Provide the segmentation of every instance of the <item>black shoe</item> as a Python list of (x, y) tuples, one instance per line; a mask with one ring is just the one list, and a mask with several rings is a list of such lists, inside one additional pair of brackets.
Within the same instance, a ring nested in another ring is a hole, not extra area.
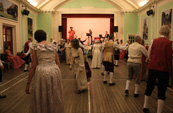
[(145, 113), (149, 113), (149, 109), (147, 108), (143, 108), (143, 112)]
[(1, 99), (6, 98), (6, 95), (2, 95), (1, 93), (0, 98)]
[(103, 81), (104, 84), (108, 83), (106, 82), (108, 81)]
[(129, 90), (125, 90), (125, 95), (128, 96), (129, 94)]
[(120, 65), (115, 65), (117, 67)]
[(24, 70), (24, 72), (28, 72), (28, 70)]
[(109, 86), (114, 86), (116, 84), (114, 83), (109, 83)]
[(80, 94), (86, 90), (78, 90), (78, 92), (76, 93)]
[(139, 97), (139, 94), (134, 94), (135, 99), (136, 98)]
[(103, 72), (100, 74), (104, 76), (104, 72)]

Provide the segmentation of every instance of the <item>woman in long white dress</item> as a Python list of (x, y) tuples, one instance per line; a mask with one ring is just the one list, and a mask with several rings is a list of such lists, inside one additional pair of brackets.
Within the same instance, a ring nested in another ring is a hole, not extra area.
[(67, 39), (67, 43), (65, 43), (65, 47), (66, 57), (66, 64), (70, 64), (71, 60), (71, 46), (70, 39)]
[(33, 77), (33, 79), (31, 95), (30, 113), (64, 113), (63, 97), (62, 88), (61, 72), (59, 68), (60, 66), (57, 50), (56, 46), (53, 45), (46, 42), (46, 32), (45, 32), (42, 30), (37, 30), (34, 35), (35, 35), (35, 39), (36, 39), (38, 43), (33, 46), (32, 55), (32, 59), (31, 68), (29, 74), (25, 91), (26, 91), (26, 94), (30, 94), (30, 85)]
[(88, 85), (87, 80), (85, 67), (84, 60), (83, 52), (81, 48), (79, 46), (79, 41), (76, 39), (72, 39), (71, 43), (72, 45), (72, 59), (70, 65), (70, 70), (72, 70), (72, 66), (74, 70), (76, 75), (76, 80), (77, 84), (78, 94), (82, 93), (85, 89), (86, 90)]
[(92, 52), (93, 50), (92, 54), (93, 52), (93, 57), (92, 61), (91, 68), (100, 68), (101, 66), (101, 44), (100, 46), (99, 41), (97, 41), (96, 44), (93, 45), (93, 49)]

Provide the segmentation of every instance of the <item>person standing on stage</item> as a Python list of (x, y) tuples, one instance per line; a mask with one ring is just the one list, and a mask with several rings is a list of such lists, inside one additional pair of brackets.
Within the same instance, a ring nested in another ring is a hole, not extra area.
[(108, 38), (109, 36), (108, 32), (106, 30), (105, 38)]
[(70, 27), (70, 28), (69, 32), (68, 30), (70, 42), (73, 38), (74, 39), (75, 30), (74, 32), (73, 27)]
[(155, 81), (158, 77), (158, 86), (157, 84), (158, 90), (158, 100), (157, 109), (157, 113), (161, 113), (164, 105), (165, 99), (165, 95), (167, 88), (169, 80), (169, 74), (171, 74), (172, 62), (172, 41), (169, 40), (170, 32), (171, 32), (169, 27), (167, 25), (163, 25), (160, 30), (160, 37), (153, 40), (153, 41), (149, 49), (149, 58), (148, 67), (149, 71), (148, 76), (148, 80), (145, 93), (145, 97), (144, 101), (143, 112), (148, 113), (149, 111), (148, 107), (149, 103), (149, 99), (151, 95), (155, 85)]
[(141, 59), (143, 54), (147, 57), (148, 57), (147, 53), (148, 53), (144, 46), (143, 47), (140, 43), (141, 37), (139, 35), (135, 35), (134, 39), (134, 43), (130, 45), (128, 51), (129, 49), (128, 60), (128, 64), (127, 62), (128, 68), (128, 77), (126, 81), (125, 93), (127, 97), (129, 93), (129, 87), (130, 83), (133, 78), (134, 74), (135, 76), (135, 90), (134, 95), (135, 99), (136, 97), (140, 97), (139, 96), (138, 90), (140, 82), (140, 77), (141, 63)]
[(28, 41), (25, 43), (24, 48), (24, 52), (25, 56), (26, 56), (24, 60), (25, 60), (25, 63), (24, 72), (27, 72), (28, 70), (29, 63), (31, 62), (31, 56), (30, 55), (32, 47), (32, 41), (33, 39), (32, 38), (28, 38)]
[(93, 33), (91, 29), (89, 29), (90, 38), (88, 40), (88, 45), (92, 45), (92, 35)]
[(116, 43), (113, 42), (114, 36), (115, 35), (110, 35), (109, 40), (110, 41), (106, 42), (104, 47), (105, 51), (103, 57), (103, 64), (105, 68), (104, 75), (104, 79), (103, 83), (105, 84), (107, 83), (106, 78), (108, 71), (110, 74), (110, 80), (109, 85), (112, 86), (116, 84), (114, 82), (113, 84), (112, 78), (113, 80), (114, 68), (114, 51), (115, 47), (119, 48), (120, 49), (126, 49), (127, 47), (120, 46)]

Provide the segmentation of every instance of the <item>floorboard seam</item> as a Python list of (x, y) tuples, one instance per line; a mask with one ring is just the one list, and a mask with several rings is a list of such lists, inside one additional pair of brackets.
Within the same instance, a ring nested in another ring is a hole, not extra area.
[(6, 82), (1, 85), (0, 86), (0, 87), (3, 86), (12, 81), (25, 74), (27, 73), (23, 73), (14, 78)]
[(0, 92), (0, 94), (1, 94), (6, 91), (8, 90), (22, 81), (28, 77), (27, 75), (26, 77), (13, 84), (13, 85), (7, 88)]

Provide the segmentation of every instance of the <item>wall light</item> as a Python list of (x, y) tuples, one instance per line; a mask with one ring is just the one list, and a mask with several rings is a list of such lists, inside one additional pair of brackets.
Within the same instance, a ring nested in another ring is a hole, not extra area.
[(143, 1), (138, 5), (141, 7), (145, 5), (148, 1)]
[(36, 1), (32, 0), (27, 0), (30, 4), (36, 7), (38, 4)]

